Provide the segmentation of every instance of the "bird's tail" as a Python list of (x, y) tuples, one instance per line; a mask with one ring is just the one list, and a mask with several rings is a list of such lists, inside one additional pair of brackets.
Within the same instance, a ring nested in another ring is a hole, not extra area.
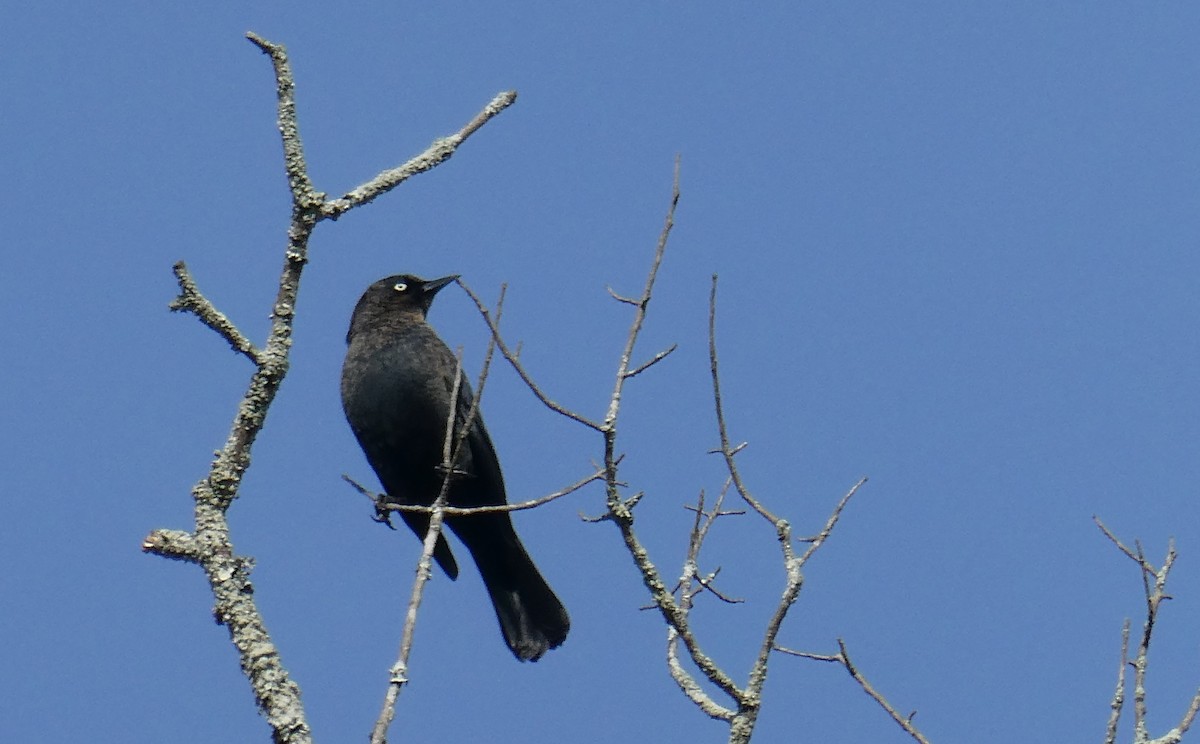
[(566, 610), (540, 573), (518, 538), (507, 515), (494, 515), (500, 518), (487, 525), (477, 524), (485, 520), (482, 514), (465, 519), (477, 522), (470, 531), (472, 535), (464, 540), (477, 564), (494, 606), (503, 636), (512, 653), (520, 660), (536, 661), (548, 651), (561, 645), (568, 634), (570, 623)]

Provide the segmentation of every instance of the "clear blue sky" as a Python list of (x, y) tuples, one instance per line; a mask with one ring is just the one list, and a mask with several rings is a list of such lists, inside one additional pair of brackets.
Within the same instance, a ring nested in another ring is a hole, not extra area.
[[(462, 126), (498, 91), (515, 87), (521, 99), (438, 170), (316, 232), (301, 294), (293, 364), (231, 516), (237, 549), (256, 558), (255, 594), (323, 742), (363, 741), (381, 701), (419, 544), (378, 526), (339, 475), (371, 476), (341, 414), (337, 382), (350, 310), (364, 286), (387, 273), (459, 274), (487, 296), (509, 282), (505, 327), (535, 374), (559, 401), (600, 416), (629, 315), (604, 292), (640, 288), (668, 199), (673, 156), (683, 154), (683, 198), (641, 352), (679, 342), (680, 351), (629, 390), (623, 436), (629, 487), (648, 493), (638, 512), (641, 533), (667, 575), (677, 575), (689, 516), (680, 506), (721, 482), (704, 356), (708, 275), (721, 274), (720, 336), (731, 425), (751, 487), (801, 532), (815, 532), (836, 499), (864, 473), (872, 478), (816, 560), (781, 641), (826, 653), (844, 636), (863, 670), (938, 743), (1099, 740), (1108, 711), (1122, 619), (1142, 610), (1137, 572), (1091, 525), (1093, 513), (1160, 561), (1169, 535), (1180, 541), (1173, 600), (1163, 614), (1150, 683), (1153, 734), (1173, 726), (1196, 687), (1200, 606), (1200, 396), (1200, 9), (1180, 3), (663, 3), (367, 3), (351, 10), (310, 2), (187, 6), (124, 2), (12, 4), (0, 29), (3, 362), (0, 408), (5, 515), (0, 522), (0, 742), (195, 742), (268, 740), (199, 570), (138, 552), (149, 530), (190, 524), (190, 489), (223, 439), (250, 369), (193, 318), (168, 314), (174, 260), (187, 259), (202, 289), (254, 339), (263, 339), (288, 216), (269, 62), (242, 37), (250, 29), (290, 48), (310, 169), (318, 188), (336, 195)], [(664, 671), (664, 635), (611, 525), (583, 524), (576, 515), (602, 510), (599, 488), (517, 518), (519, 530), (574, 618), (569, 642), (536, 665), (518, 665), (503, 645), (474, 570), (430, 586), (395, 738), (411, 741), (724, 741), (725, 731), (685, 702)], [(757, 741), (907, 741), (838, 668), (782, 657), (774, 660)], [(705, 645), (740, 679), (783, 580), (770, 529), (747, 517), (717, 527), (705, 562), (744, 606), (702, 602), (695, 614)], [(483, 406), (513, 497), (541, 496), (587, 473), (599, 443), (541, 408), (510, 371), (498, 367)], [(477, 367), (486, 334), (468, 299), (454, 288), (440, 298), (430, 319)]]

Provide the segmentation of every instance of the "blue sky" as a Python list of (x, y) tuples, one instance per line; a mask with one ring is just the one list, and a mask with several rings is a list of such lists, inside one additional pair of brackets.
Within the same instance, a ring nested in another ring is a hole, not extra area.
[[(1100, 738), (1116, 669), (1120, 623), (1142, 609), (1138, 572), (1093, 527), (1093, 513), (1160, 562), (1169, 535), (1181, 551), (1149, 678), (1152, 734), (1173, 727), (1197, 685), (1200, 531), (1197, 527), (1200, 225), (1200, 10), (1183, 4), (701, 3), (361, 4), (347, 11), (309, 2), (194, 6), (121, 2), (88, 8), (66, 2), (13, 5), (0, 28), (0, 192), (4, 199), (0, 411), (7, 514), (0, 522), (1, 741), (198, 742), (267, 739), (199, 570), (138, 552), (149, 530), (190, 524), (190, 489), (223, 439), (250, 369), (193, 318), (168, 313), (174, 260), (186, 259), (204, 292), (256, 341), (264, 336), (288, 215), (269, 63), (242, 35), (249, 29), (290, 48), (309, 168), (318, 188), (337, 195), (459, 128), (501, 89), (517, 88), (520, 101), (469, 141), (449, 163), (315, 233), (299, 302), (293, 363), (231, 517), (237, 550), (256, 558), (256, 597), (322, 741), (362, 741), (379, 709), (419, 546), (409, 534), (387, 532), (339, 476), (371, 477), (341, 414), (337, 383), (350, 311), (364, 286), (388, 273), (459, 274), (486, 297), (508, 282), (504, 327), (551, 396), (600, 417), (629, 317), (604, 291), (640, 288), (669, 197), (672, 158), (682, 154), (682, 203), (641, 349), (644, 356), (677, 341), (680, 351), (629, 388), (621, 437), (630, 489), (645, 491), (638, 528), (666, 575), (678, 574), (689, 522), (682, 505), (722, 482), (707, 373), (705, 329), (709, 275), (720, 274), (719, 331), (729, 420), (751, 488), (802, 533), (816, 531), (839, 496), (864, 474), (871, 478), (817, 559), (780, 641), (825, 653), (843, 636), (864, 672), (935, 741), (1008, 742)], [(599, 488), (516, 517), (525, 542), (573, 615), (569, 642), (536, 665), (517, 665), (502, 643), (475, 571), (430, 585), (394, 735), (413, 741), (724, 741), (725, 728), (704, 718), (676, 691), (663, 666), (664, 633), (611, 526), (578, 520), (603, 508)], [(694, 617), (709, 651), (741, 680), (783, 580), (770, 528), (748, 517), (718, 524), (705, 557), (738, 607), (702, 601)], [(541, 408), (509, 369), (496, 368), (483, 407), (514, 499), (549, 493), (589, 472), (600, 442)], [(773, 663), (756, 741), (902, 741), (906, 739), (839, 669), (780, 656)], [(487, 335), (467, 297), (453, 288), (440, 297), (430, 319), (475, 370)]]

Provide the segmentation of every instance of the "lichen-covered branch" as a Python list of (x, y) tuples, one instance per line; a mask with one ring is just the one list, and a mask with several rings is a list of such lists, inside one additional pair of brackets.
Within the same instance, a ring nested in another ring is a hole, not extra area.
[(436, 140), (426, 151), (397, 167), (383, 172), (339, 198), (325, 203), (322, 209), (323, 216), (335, 219), (352, 208), (366, 204), (412, 177), (428, 171), (449, 159), (466, 139), (493, 118), (516, 102), (518, 92), (510, 90), (499, 94), (470, 122), (455, 134)]
[(296, 304), (302, 271), (307, 262), (309, 239), (316, 225), (372, 200), (417, 173), (424, 172), (449, 158), (461, 143), (515, 100), (515, 92), (502, 93), (459, 131), (439, 141), (401, 168), (385, 171), (334, 203), (314, 188), (309, 177), (297, 120), (294, 80), (285, 48), (250, 32), (246, 37), (271, 59), (276, 83), (277, 117), (292, 203), (283, 264), (271, 310), (271, 329), (263, 347), (256, 346), (203, 295), (183, 261), (173, 267), (181, 291), (169, 308), (191, 313), (255, 365), (223, 447), (216, 454), (207, 475), (193, 487), (195, 527), (191, 532), (162, 529), (151, 532), (142, 543), (143, 551), (196, 564), (204, 570), (214, 596), (214, 615), (228, 630), (259, 707), (272, 730), (276, 743), (307, 744), (312, 738), (300, 698), (299, 688), (287, 673), (256, 606), (249, 575), (253, 560), (234, 551), (226, 512), (237, 497), (243, 477), (251, 462), (251, 450), (288, 369)]

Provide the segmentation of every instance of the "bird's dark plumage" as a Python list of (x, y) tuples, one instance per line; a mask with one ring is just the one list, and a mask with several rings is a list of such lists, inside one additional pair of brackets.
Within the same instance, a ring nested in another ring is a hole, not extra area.
[[(442, 489), (444, 474), (441, 468), (446, 426), (457, 366), (457, 359), (424, 318), (436, 293), (458, 277), (453, 276), (427, 281), (411, 275), (396, 275), (374, 282), (360, 298), (351, 319), (340, 392), (347, 420), (390, 500), (403, 504), (431, 505)], [(535, 660), (563, 643), (570, 627), (567, 613), (528, 555), (518, 537), (507, 511), (466, 516), (446, 516), (445, 523), (469, 549), (487, 588), (507, 644), (519, 660)], [(503, 479), (495, 451), (478, 412), (465, 440), (448, 489), (448, 503), (459, 508), (506, 504)], [(434, 558), (450, 578), (457, 578), (458, 566), (443, 534), (435, 545)], [(465, 422), (474, 394), (461, 371), (456, 409), (456, 429)], [(403, 511), (403, 520), (423, 539), (430, 523), (427, 515)]]

